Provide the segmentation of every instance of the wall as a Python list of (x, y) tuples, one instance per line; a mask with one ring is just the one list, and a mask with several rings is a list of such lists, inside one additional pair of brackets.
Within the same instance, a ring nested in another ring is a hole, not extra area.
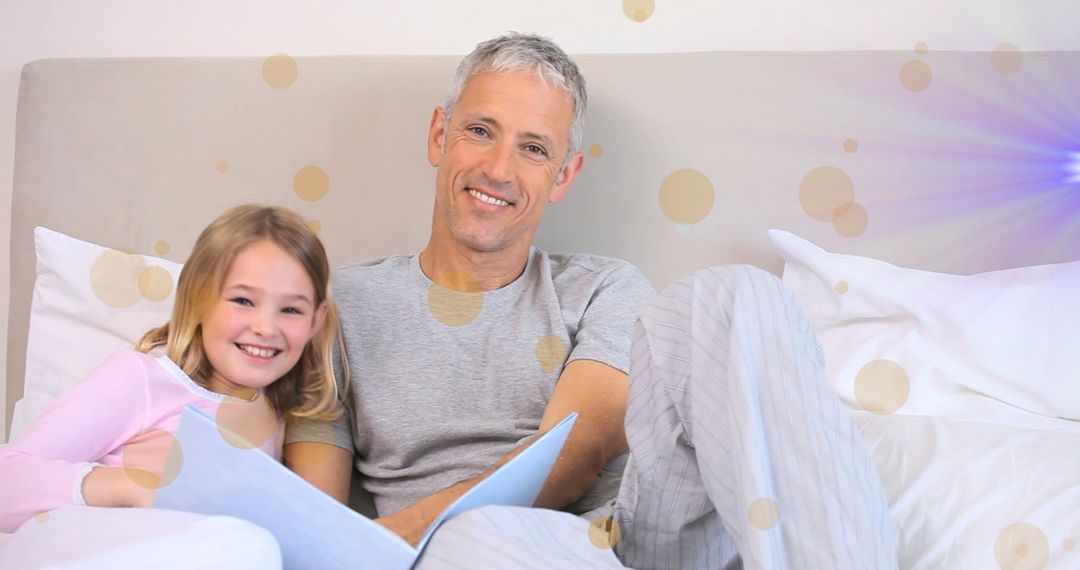
[[(931, 50), (989, 50), (1007, 41), (1025, 51), (1080, 49), (1080, 37), (1075, 28), (1080, 18), (1080, 4), (1073, 0), (952, 0), (945, 6), (939, 0), (911, 0), (903, 3), (859, 0), (820, 0), (809, 4), (772, 0), (603, 0), (551, 0), (547, 2), (404, 0), (377, 3), (333, 0), (306, 3), (277, 0), (192, 0), (182, 3), (159, 0), (0, 0), (0, 205), (0, 283), (8, 283), (11, 188), (15, 114), (20, 68), (34, 59), (58, 57), (205, 56), (289, 54), (405, 53), (465, 53), (478, 41), (507, 30), (534, 31), (555, 38), (571, 53), (727, 50), (818, 50), (911, 49), (921, 41)], [(0, 297), (0, 345), (7, 343), (7, 290)], [(0, 371), (4, 370), (6, 354), (0, 350)], [(5, 394), (0, 393), (0, 409), (5, 409)]]

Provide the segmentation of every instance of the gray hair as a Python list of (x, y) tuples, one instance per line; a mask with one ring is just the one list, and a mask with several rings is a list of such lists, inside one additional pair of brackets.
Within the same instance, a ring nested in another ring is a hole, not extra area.
[(570, 127), (569, 146), (563, 165), (581, 147), (587, 103), (586, 83), (576, 64), (550, 39), (535, 35), (513, 32), (478, 44), (475, 49), (462, 60), (452, 80), (451, 85), (444, 107), (445, 120), (449, 122), (454, 108), (460, 97), (467, 81), (473, 75), (487, 71), (535, 71), (539, 79), (564, 91), (571, 96), (573, 107), (573, 119)]

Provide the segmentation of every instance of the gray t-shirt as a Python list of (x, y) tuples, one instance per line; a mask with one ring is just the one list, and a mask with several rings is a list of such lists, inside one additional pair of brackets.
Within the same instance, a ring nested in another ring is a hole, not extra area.
[[(624, 261), (582, 254), (550, 254), (533, 247), (524, 274), (505, 287), (490, 292), (460, 293), (437, 286), (421, 270), (417, 255), (389, 257), (350, 265), (338, 270), (331, 287), (340, 313), (351, 382), (348, 413), (330, 429), (307, 421), (291, 425), (287, 441), (320, 441), (354, 451), (364, 487), (373, 495), (379, 514), (391, 514), (419, 499), (480, 473), (537, 433), (542, 415), (565, 363), (582, 359), (596, 360), (627, 373), (632, 329), (636, 318), (655, 293), (650, 283), (638, 269)], [(572, 510), (579, 512), (593, 508), (616, 493), (623, 457), (608, 466), (591, 493)]]

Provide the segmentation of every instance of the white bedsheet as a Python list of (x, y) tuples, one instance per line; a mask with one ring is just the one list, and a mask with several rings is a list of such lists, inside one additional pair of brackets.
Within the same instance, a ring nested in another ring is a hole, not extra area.
[(901, 568), (914, 570), (948, 568), (956, 570), (997, 568), (1068, 569), (1080, 568), (1080, 482), (1080, 435), (1063, 419), (1062, 430), (1025, 428), (988, 423), (896, 414), (881, 416), (859, 411), (853, 416), (874, 456), (888, 496), (891, 514), (901, 531)]
[(236, 570), (273, 570), (281, 567), (281, 555), (277, 542), (269, 532), (251, 523), (232, 517), (201, 515), (164, 509), (120, 509), (78, 506), (58, 509), (28, 520), (11, 536), (0, 555), (0, 570), (28, 570), (39, 568), (74, 570), (144, 568), (172, 569), (205, 568)]

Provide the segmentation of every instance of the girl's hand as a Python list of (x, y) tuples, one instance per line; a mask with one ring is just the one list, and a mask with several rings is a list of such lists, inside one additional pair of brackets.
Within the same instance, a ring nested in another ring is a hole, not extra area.
[(155, 496), (157, 476), (151, 473), (139, 470), (116, 467), (95, 467), (84, 479), (82, 485), (82, 494), (87, 505), (107, 507), (152, 507)]

